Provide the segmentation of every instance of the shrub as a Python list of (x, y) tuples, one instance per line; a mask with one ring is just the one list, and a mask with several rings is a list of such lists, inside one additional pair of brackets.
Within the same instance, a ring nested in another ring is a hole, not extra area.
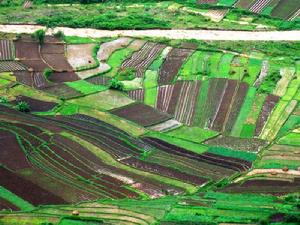
[(128, 80), (132, 80), (135, 78), (135, 74), (136, 70), (133, 68), (127, 68), (125, 69), (124, 69), (118, 73), (117, 77), (119, 81)]
[(41, 45), (44, 41), (45, 35), (45, 30), (41, 29), (36, 31), (31, 35), (33, 39), (38, 40)]
[(120, 90), (122, 91), (124, 88), (123, 82), (122, 84), (118, 79), (114, 78), (110, 81), (110, 85), (109, 86), (111, 89)]
[(54, 37), (55, 37), (61, 40), (64, 40), (65, 35), (64, 34), (62, 31), (56, 31), (58, 32), (54, 33)]
[(8, 98), (5, 96), (1, 96), (0, 99), (0, 103), (8, 103)]
[(43, 74), (47, 80), (53, 73), (53, 70), (49, 69), (51, 68), (46, 68), (43, 72)]
[(16, 107), (18, 111), (23, 112), (29, 112), (30, 111), (30, 107), (28, 103), (23, 101), (22, 101), (18, 102), (18, 103)]

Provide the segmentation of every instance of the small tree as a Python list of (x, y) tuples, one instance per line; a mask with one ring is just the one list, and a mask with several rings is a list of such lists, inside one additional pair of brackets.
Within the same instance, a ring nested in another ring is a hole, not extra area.
[(54, 34), (54, 38), (55, 37), (61, 40), (64, 40), (65, 35), (64, 34), (62, 31), (58, 31)]
[(18, 111), (23, 112), (29, 112), (30, 111), (30, 107), (28, 103), (23, 101), (22, 101), (18, 102), (18, 103), (16, 107)]
[(46, 68), (43, 72), (43, 74), (47, 80), (53, 73), (53, 70), (49, 69), (51, 68)]
[(44, 42), (45, 36), (45, 30), (41, 29), (36, 31), (32, 34), (32, 38), (39, 41), (40, 45), (41, 44)]
[(121, 92), (124, 88), (124, 87), (123, 83), (118, 80), (119, 79), (113, 78), (110, 82), (110, 88), (112, 89), (121, 90)]

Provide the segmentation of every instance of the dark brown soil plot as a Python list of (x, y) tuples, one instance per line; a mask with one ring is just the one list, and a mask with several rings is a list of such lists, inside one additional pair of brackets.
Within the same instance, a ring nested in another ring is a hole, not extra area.
[(0, 60), (13, 60), (14, 58), (14, 46), (12, 41), (10, 40), (0, 40)]
[(44, 91), (60, 97), (68, 99), (78, 97), (82, 95), (81, 93), (70, 87), (65, 84), (61, 83), (62, 84), (58, 84), (47, 87), (43, 89)]
[(160, 85), (164, 85), (169, 84), (173, 82), (185, 60), (192, 54), (193, 50), (189, 49), (183, 49), (173, 48), (169, 53), (160, 70), (158, 84)]
[(248, 180), (241, 184), (232, 184), (228, 186), (221, 190), (222, 192), (241, 193), (259, 193), (270, 194), (278, 196), (299, 191), (300, 187), (300, 180), (299, 178), (295, 178), (294, 182), (285, 181), (277, 180), (270, 180), (258, 179)]
[(203, 178), (202, 178), (192, 175), (164, 166), (157, 164), (139, 160), (139, 159), (131, 157), (121, 161), (124, 163), (128, 165), (142, 170), (147, 171), (158, 174), (163, 176), (170, 177), (189, 183), (197, 185), (202, 185), (207, 182), (207, 180)]
[(16, 206), (14, 205), (10, 202), (9, 202), (6, 200), (0, 197), (0, 211), (3, 210), (7, 210), (16, 211), (21, 210)]
[(235, 80), (228, 80), (227, 82), (227, 86), (220, 105), (216, 116), (214, 120), (213, 121), (212, 129), (221, 132), (223, 128), (223, 126), (230, 108), (230, 105), (232, 101), (232, 99), (234, 95), (237, 84), (237, 81)]
[(1, 179), (0, 181), (0, 185), (4, 187), (15, 194), (19, 196), (25, 200), (36, 206), (38, 205), (47, 204), (62, 204), (66, 203), (64, 200), (57, 196), (43, 189), (29, 181), (26, 180), (20, 177), (16, 174), (9, 171), (2, 167), (0, 167), (0, 175)]
[(128, 120), (132, 121), (143, 126), (149, 126), (163, 122), (171, 118), (171, 116), (167, 114), (162, 113), (149, 106), (145, 105), (141, 103), (135, 103), (137, 104), (132, 104), (121, 108), (112, 110), (111, 113), (124, 118)]
[(280, 99), (278, 96), (272, 95), (268, 95), (265, 100), (262, 110), (260, 113), (259, 117), (256, 123), (255, 135), (258, 136), (261, 132), (267, 120), (275, 106), (279, 100)]
[(30, 167), (30, 166), (25, 155), (25, 154), (19, 145), (15, 135), (11, 132), (0, 129), (0, 164), (4, 165), (10, 169), (16, 170), (17, 169), (21, 169)]
[(109, 85), (111, 79), (112, 79), (111, 77), (107, 77), (101, 75), (92, 77), (86, 79), (86, 81), (96, 85)]
[(180, 93), (182, 88), (183, 82), (177, 82), (175, 85), (173, 90), (171, 96), (170, 100), (167, 106), (167, 113), (171, 115), (174, 115), (175, 113), (176, 107), (179, 97)]
[(50, 67), (46, 64), (40, 59), (31, 59), (27, 60), (27, 59), (25, 60), (20, 60), (20, 62), (29, 68), (31, 68), (35, 71), (38, 72), (42, 72), (47, 68), (48, 68)]
[(44, 59), (49, 66), (49, 67), (54, 69), (54, 70), (62, 72), (65, 71), (73, 71), (72, 67), (70, 65), (67, 61), (64, 55), (65, 54), (42, 54), (43, 59)]
[(32, 76), (33, 76), (33, 83), (34, 87), (38, 88), (38, 89), (48, 86), (49, 84), (43, 73), (44, 72), (34, 72)]
[(182, 43), (180, 47), (185, 49), (189, 49), (196, 50), (198, 48), (198, 44), (190, 42), (185, 42), (183, 43)]
[(134, 90), (128, 91), (128, 95), (131, 99), (142, 102), (144, 101), (144, 89), (136, 89), (138, 90)]
[(224, 131), (226, 134), (231, 132), (229, 131), (231, 131), (238, 116), (240, 111), (246, 95), (249, 87), (247, 83), (240, 83), (233, 102), (232, 101), (232, 105), (225, 127), (225, 131)]
[(208, 4), (215, 3), (218, 1), (216, 0), (198, 0), (197, 3), (198, 4)]
[(17, 96), (15, 101), (11, 102), (14, 104), (18, 104), (16, 103), (23, 101), (28, 103), (30, 107), (30, 111), (35, 112), (44, 112), (48, 111), (52, 109), (56, 106), (57, 106), (57, 103), (43, 101), (39, 100), (24, 96)]
[(232, 149), (249, 151), (256, 152), (260, 150), (261, 148), (266, 146), (267, 144), (268, 143), (264, 140), (253, 138), (249, 139), (243, 138), (233, 137), (229, 137), (223, 136), (225, 137), (217, 137), (209, 140), (204, 143), (206, 144), (215, 146), (219, 146)]
[(80, 78), (73, 72), (55, 72), (47, 79), (50, 81), (56, 83), (70, 82), (79, 80)]
[(39, 43), (37, 42), (32, 41), (28, 42), (21, 39), (15, 42), (16, 53), (16, 57), (20, 59), (40, 59), (39, 48)]

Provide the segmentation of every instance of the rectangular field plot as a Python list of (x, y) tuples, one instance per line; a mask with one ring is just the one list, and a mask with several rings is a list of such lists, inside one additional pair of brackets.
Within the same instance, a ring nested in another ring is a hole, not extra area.
[(13, 60), (15, 56), (15, 50), (14, 46), (13, 41), (9, 40), (0, 40), (0, 61), (5, 60), (5, 61), (8, 60)]
[(133, 104), (120, 108), (111, 111), (113, 114), (134, 122), (143, 126), (149, 126), (157, 124), (165, 121), (171, 118), (171, 116), (167, 114), (161, 113), (158, 111), (149, 106), (139, 103), (135, 103), (137, 104)]

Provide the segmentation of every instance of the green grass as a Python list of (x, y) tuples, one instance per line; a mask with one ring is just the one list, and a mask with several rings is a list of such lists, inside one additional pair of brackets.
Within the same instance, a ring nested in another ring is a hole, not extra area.
[(220, 78), (225, 76), (226, 75), (222, 73), (221, 74), (219, 70), (219, 66), (222, 56), (224, 55), (221, 53), (216, 53), (212, 54), (209, 60), (210, 70), (209, 69), (210, 73), (210, 77), (215, 77)]
[(157, 87), (158, 73), (159, 72), (148, 70), (145, 72), (144, 87), (145, 91), (144, 98), (144, 103), (153, 107), (155, 106), (158, 91)]
[(206, 73), (205, 62), (205, 58), (206, 58), (208, 53), (207, 52), (199, 51), (195, 51), (187, 60), (185, 64), (182, 67), (180, 71), (180, 77), (185, 80), (200, 80), (203, 75), (207, 75)]
[(178, 128), (165, 133), (164, 134), (168, 136), (193, 142), (198, 143), (200, 143), (199, 144), (208, 139), (214, 137), (218, 135), (218, 132), (210, 130), (203, 129), (198, 127), (194, 127), (182, 126)]
[(34, 206), (28, 202), (24, 200), (8, 190), (1, 186), (0, 187), (0, 197), (6, 200), (16, 206), (22, 210), (30, 210), (34, 209)]
[(66, 84), (70, 87), (80, 92), (85, 95), (94, 93), (104, 91), (108, 89), (108, 87), (101, 85), (95, 85), (88, 82), (84, 80), (78, 80), (80, 81), (68, 82), (64, 83)]
[(208, 147), (204, 145), (186, 140), (180, 138), (174, 137), (172, 137), (168, 135), (163, 133), (154, 132), (150, 132), (145, 135), (146, 136), (160, 139), (169, 143), (186, 149), (196, 153), (200, 154), (206, 151), (207, 151)]
[(218, 3), (220, 5), (227, 6), (231, 6), (238, 0), (219, 0)]
[(65, 115), (73, 115), (78, 113), (79, 107), (77, 104), (64, 103), (66, 104), (63, 104), (61, 108), (60, 108), (58, 112), (60, 113), (58, 114)]
[(223, 156), (237, 158), (253, 162), (256, 158), (256, 154), (254, 153), (249, 152), (241, 151), (234, 150), (222, 147), (216, 147), (212, 146), (214, 147), (209, 147), (208, 152)]
[(296, 115), (291, 115), (285, 123), (281, 128), (277, 135), (279, 137), (281, 137), (285, 135), (290, 131), (293, 129), (294, 129), (300, 126), (300, 116)]
[(255, 164), (255, 168), (272, 169), (282, 169), (282, 168), (287, 166), (289, 169), (293, 169), (297, 170), (297, 169), (299, 166), (299, 160), (291, 160), (273, 159), (270, 159), (266, 160), (262, 160)]
[(125, 48), (117, 50), (114, 52), (112, 54), (109, 58), (107, 62), (111, 67), (112, 69), (108, 72), (104, 75), (112, 77), (116, 76), (121, 65), (124, 60), (130, 57), (134, 51), (134, 50), (128, 47), (126, 48)]

